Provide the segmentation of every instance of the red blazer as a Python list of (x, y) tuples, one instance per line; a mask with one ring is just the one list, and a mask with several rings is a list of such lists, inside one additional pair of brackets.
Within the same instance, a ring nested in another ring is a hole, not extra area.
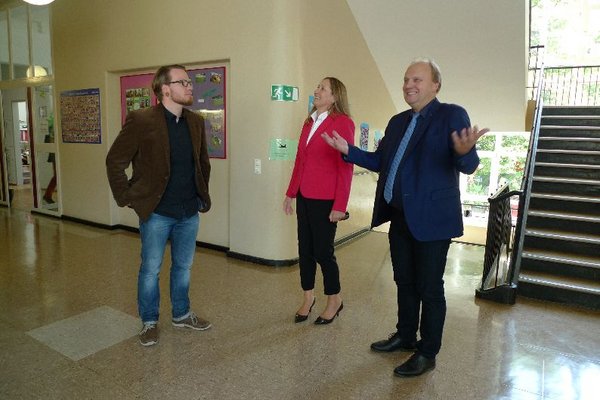
[(340, 114), (336, 115), (330, 115), (321, 123), (308, 144), (306, 142), (314, 121), (304, 123), (300, 137), (293, 171), (286, 194), (289, 198), (295, 198), (299, 191), (305, 197), (311, 199), (334, 200), (333, 210), (345, 212), (349, 199), (353, 169), (353, 165), (344, 161), (339, 152), (331, 147), (321, 138), (321, 134), (326, 131), (330, 136), (334, 130), (348, 141), (349, 145), (354, 145), (354, 134), (355, 126), (352, 120), (346, 115)]

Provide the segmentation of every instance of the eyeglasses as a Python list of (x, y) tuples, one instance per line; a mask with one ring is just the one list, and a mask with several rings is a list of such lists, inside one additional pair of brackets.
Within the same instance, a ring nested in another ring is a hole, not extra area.
[(186, 80), (178, 80), (169, 82), (168, 84), (172, 84), (177, 83), (181, 84), (183, 87), (187, 87), (192, 85), (192, 80), (188, 80), (190, 79)]

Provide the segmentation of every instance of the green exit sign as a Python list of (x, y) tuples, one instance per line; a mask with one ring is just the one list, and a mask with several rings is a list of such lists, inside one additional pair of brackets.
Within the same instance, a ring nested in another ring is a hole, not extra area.
[(286, 85), (271, 85), (271, 101), (285, 101), (287, 102), (298, 101), (299, 92), (297, 87), (290, 86)]

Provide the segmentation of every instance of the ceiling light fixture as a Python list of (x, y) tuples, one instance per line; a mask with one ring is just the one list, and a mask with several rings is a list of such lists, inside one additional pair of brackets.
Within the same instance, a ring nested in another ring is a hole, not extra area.
[(23, 0), (26, 2), (33, 5), (46, 5), (51, 3), (55, 0)]

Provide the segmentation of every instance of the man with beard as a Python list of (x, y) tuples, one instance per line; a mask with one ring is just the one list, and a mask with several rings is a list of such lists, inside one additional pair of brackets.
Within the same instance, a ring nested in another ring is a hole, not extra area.
[[(176, 327), (203, 330), (210, 328), (211, 324), (190, 310), (189, 292), (190, 270), (194, 257), (199, 221), (198, 212), (207, 212), (211, 204), (208, 189), (210, 166), (202, 117), (183, 107), (193, 105), (192, 83), (183, 65), (170, 65), (158, 68), (153, 79), (152, 88), (159, 101), (156, 106), (129, 113), (121, 131), (109, 150), (106, 161), (108, 179), (114, 197), (118, 205), (131, 207), (139, 215), (141, 243), (141, 264), (138, 276), (138, 309), (143, 325), (139, 337), (141, 345), (150, 346), (158, 343), (158, 327), (160, 294), (159, 289), (159, 275), (167, 242), (171, 242), (170, 293), (172, 308), (172, 324)], [(125, 170), (132, 164), (131, 179), (127, 176)]]

